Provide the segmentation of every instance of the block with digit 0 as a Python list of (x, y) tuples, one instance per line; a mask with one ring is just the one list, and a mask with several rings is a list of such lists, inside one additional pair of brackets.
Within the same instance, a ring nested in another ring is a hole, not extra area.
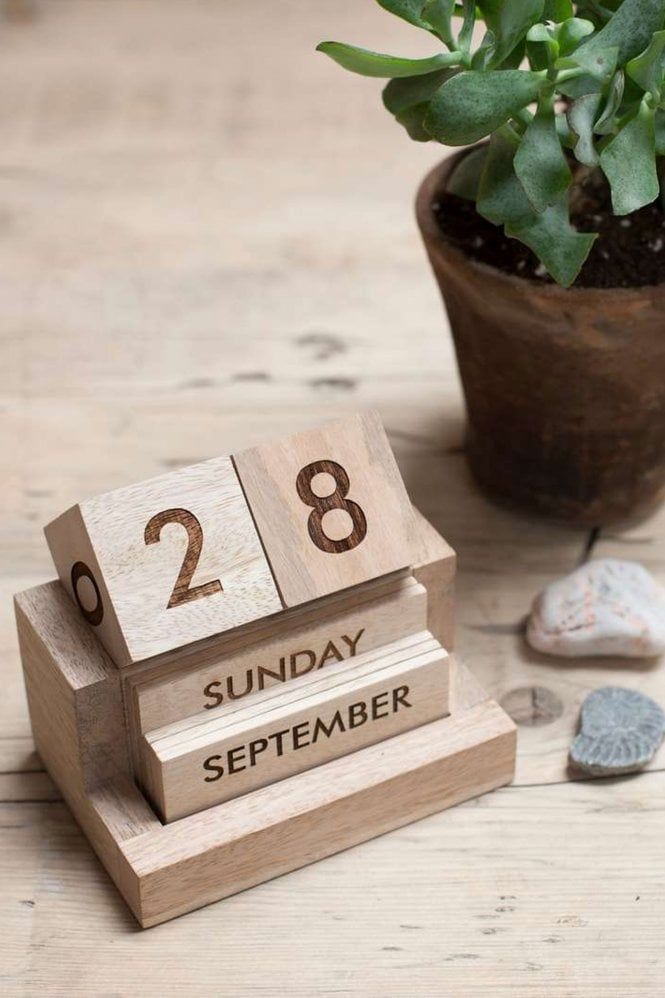
[(284, 604), (289, 608), (409, 566), (413, 563), (415, 530), (414, 513), (379, 416), (369, 411), (235, 454), (234, 462)]
[(74, 506), (44, 529), (61, 581), (118, 666), (122, 666), (154, 656), (281, 611), (282, 604), (250, 512), (231, 459), (224, 456), (100, 496)]

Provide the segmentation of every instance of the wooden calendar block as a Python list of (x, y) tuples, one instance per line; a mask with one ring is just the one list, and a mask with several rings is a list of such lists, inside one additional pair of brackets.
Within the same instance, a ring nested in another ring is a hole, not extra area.
[[(161, 822), (127, 772), (127, 752), (123, 716), (118, 704), (118, 683), (141, 664), (119, 673), (57, 581), (23, 592), (16, 599), (19, 640), (35, 744), (48, 770), (115, 884), (142, 926), (154, 925), (298, 868), (509, 782), (515, 769), (515, 727), (499, 706), (485, 695), (462, 664), (449, 657), (451, 715), (167, 825)], [(417, 518), (420, 547), (415, 572), (442, 593), (450, 589), (455, 555), (423, 518)], [(431, 618), (446, 629), (451, 625), (435, 611)]]
[(173, 649), (282, 610), (281, 602), (231, 459), (218, 458), (83, 502), (50, 523), (45, 532), (61, 581), (119, 667)]
[(81, 791), (118, 775), (129, 775), (130, 767), (119, 671), (75, 609), (60, 583), (55, 581), (19, 594), (14, 600), (20, 651), (23, 661), (32, 664), (25, 672), (26, 689), (37, 750), (49, 763), (50, 774), (57, 780), (74, 781)]
[(454, 649), (455, 620), (455, 578), (457, 561), (455, 552), (452, 548), (419, 511), (414, 508), (417, 530), (416, 556), (414, 560), (413, 571), (416, 579), (425, 586), (428, 596), (428, 628), (449, 653)]
[(140, 734), (203, 711), (212, 711), (225, 704), (242, 702), (256, 693), (277, 685), (281, 687), (313, 672), (336, 670), (351, 658), (426, 629), (428, 605), (426, 589), (410, 575), (366, 588), (360, 587), (351, 594), (336, 594), (266, 622), (248, 626), (234, 638), (227, 636), (212, 646), (200, 650), (197, 656), (189, 652), (177, 672), (160, 670), (158, 677), (145, 679), (141, 671), (134, 676), (128, 695)]
[(209, 715), (198, 715), (145, 734), (143, 774), (148, 795), (165, 821), (175, 820), (301, 772), (448, 714), (448, 673), (446, 653), (428, 631), (370, 652), (328, 674), (313, 673), (285, 689), (270, 689), (256, 695), (245, 705), (225, 704)]
[(292, 607), (411, 565), (414, 560), (415, 524), (410, 503), (378, 415), (373, 412), (352, 417), (236, 454), (234, 461), (285, 606)]

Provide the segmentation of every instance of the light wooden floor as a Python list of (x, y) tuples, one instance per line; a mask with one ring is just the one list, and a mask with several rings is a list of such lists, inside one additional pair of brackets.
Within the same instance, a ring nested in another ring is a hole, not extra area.
[[(446, 326), (413, 221), (415, 185), (442, 150), (411, 144), (380, 109), (379, 84), (344, 75), (312, 50), (326, 36), (415, 55), (429, 47), (417, 33), (363, 0), (8, 0), (0, 24), (0, 294), (3, 517), (0, 521), (0, 634), (3, 689), (0, 712), (0, 992), (9, 996), (385, 996), (586, 996), (663, 996), (665, 965), (665, 753), (638, 779), (570, 783), (565, 756), (585, 692), (606, 682), (630, 685), (665, 701), (663, 666), (553, 663), (525, 648), (520, 629), (534, 592), (582, 559), (589, 536), (498, 510), (481, 498), (468, 478), (463, 455), (463, 408)], [(459, 650), (480, 679), (521, 721), (516, 785), (146, 933), (141, 934), (61, 802), (32, 747), (13, 625), (10, 594), (54, 575), (40, 527), (74, 500), (368, 404), (380, 407), (413, 498), (459, 552)], [(637, 558), (665, 576), (664, 517), (600, 537), (593, 552)]]

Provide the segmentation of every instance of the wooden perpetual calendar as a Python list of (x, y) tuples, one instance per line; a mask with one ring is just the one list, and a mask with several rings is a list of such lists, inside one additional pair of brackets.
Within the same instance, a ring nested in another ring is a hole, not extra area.
[(222, 457), (83, 502), (50, 523), (45, 532), (60, 578), (16, 596), (18, 633), (36, 747), (85, 833), (142, 926), (150, 926), (272, 878), (510, 781), (514, 770), (515, 726), (452, 656), (455, 554), (411, 505), (379, 419), (369, 412), (227, 457)]

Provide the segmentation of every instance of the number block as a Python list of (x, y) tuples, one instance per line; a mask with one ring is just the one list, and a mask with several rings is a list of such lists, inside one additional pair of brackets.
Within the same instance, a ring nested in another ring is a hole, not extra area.
[(427, 630), (368, 653), (326, 674), (309, 674), (287, 689), (269, 689), (254, 695), (245, 707), (223, 705), (208, 716), (200, 714), (147, 734), (143, 740), (143, 778), (150, 797), (164, 821), (169, 822), (239, 796), (447, 715), (449, 671), (446, 652)]
[(282, 605), (231, 458), (218, 458), (86, 501), (74, 507), (46, 527), (45, 534), (61, 580), (119, 667), (145, 659), (280, 611)]
[(379, 417), (375, 412), (359, 415), (233, 455), (234, 461), (284, 604), (289, 608), (411, 565), (414, 559), (415, 524), (413, 511)]

